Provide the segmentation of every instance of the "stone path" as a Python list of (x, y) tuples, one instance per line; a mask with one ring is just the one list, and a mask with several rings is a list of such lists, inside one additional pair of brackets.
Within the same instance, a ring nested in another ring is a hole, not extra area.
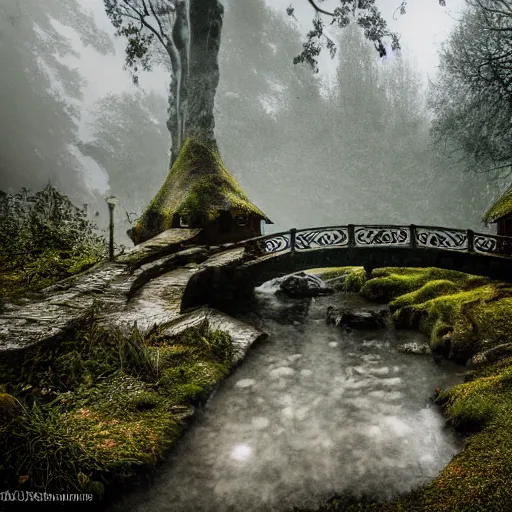
[(0, 354), (19, 351), (57, 338), (82, 320), (96, 301), (101, 307), (100, 322), (128, 330), (136, 322), (139, 329), (165, 324), (180, 317), (181, 298), (188, 281), (192, 275), (208, 266), (214, 266), (241, 259), (244, 247), (233, 249), (219, 247), (207, 248), (198, 246), (186, 248), (185, 244), (193, 243), (199, 230), (167, 230), (157, 237), (139, 245), (113, 262), (104, 262), (81, 274), (60, 282), (41, 291), (38, 299), (24, 300), (17, 304), (6, 304), (4, 312), (0, 316)]
[(70, 282), (43, 290), (40, 299), (29, 301), (24, 301), (20, 304), (6, 304), (4, 313), (0, 315), (0, 352), (23, 349), (59, 335), (84, 316), (85, 312), (92, 306), (95, 300), (108, 303), (110, 308), (116, 305), (121, 306), (123, 296), (112, 287), (115, 283), (119, 284), (124, 283), (124, 287), (129, 289), (130, 281), (134, 277), (126, 274), (126, 266), (114, 263), (104, 263), (87, 273)]
[(104, 315), (104, 322), (122, 328), (130, 328), (136, 322), (138, 327), (143, 330), (150, 328), (155, 324), (162, 325), (175, 319), (179, 316), (182, 296), (189, 279), (197, 272), (209, 266), (218, 266), (242, 258), (243, 248), (229, 250), (209, 257), (205, 254), (205, 261), (201, 263), (188, 263), (176, 269), (159, 275), (145, 285), (128, 301), (124, 307), (111, 314)]

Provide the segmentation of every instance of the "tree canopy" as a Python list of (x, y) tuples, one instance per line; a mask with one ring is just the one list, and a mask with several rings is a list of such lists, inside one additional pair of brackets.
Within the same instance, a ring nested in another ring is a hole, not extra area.
[[(340, 6), (335, 8), (332, 12), (322, 8), (313, 0), (307, 0), (314, 10), (316, 14), (313, 20), (313, 29), (307, 33), (302, 52), (294, 58), (294, 64), (305, 62), (318, 72), (318, 64), (317, 57), (325, 46), (333, 58), (336, 52), (336, 44), (325, 32), (325, 23), (324, 18), (330, 18), (330, 24), (342, 28), (346, 27), (354, 20), (364, 31), (365, 37), (372, 42), (381, 57), (386, 55), (386, 49), (385, 40), (390, 38), (392, 50), (400, 49), (399, 38), (397, 34), (389, 31), (386, 22), (375, 4), (375, 0), (340, 0)], [(294, 16), (294, 6), (289, 6), (286, 11), (289, 16)], [(402, 9), (405, 13), (405, 2), (402, 2)]]

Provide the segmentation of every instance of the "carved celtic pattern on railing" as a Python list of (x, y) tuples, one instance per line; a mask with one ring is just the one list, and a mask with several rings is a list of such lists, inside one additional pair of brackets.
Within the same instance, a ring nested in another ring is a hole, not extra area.
[(363, 226), (361, 227), (355, 227), (354, 231), (356, 244), (363, 245), (409, 245), (410, 241), (410, 233), (408, 228), (402, 227), (367, 227)]
[(284, 251), (290, 248), (290, 237), (289, 233), (284, 235), (279, 235), (265, 239), (263, 241), (265, 249), (265, 253), (275, 253), (279, 252)]
[(305, 250), (318, 248), (335, 247), (342, 247), (348, 245), (348, 228), (338, 228), (336, 229), (304, 230), (297, 232), (295, 242), (295, 250)]
[(490, 235), (475, 235), (473, 243), (474, 251), (489, 254), (495, 254), (512, 257), (512, 238), (508, 238)]
[(456, 250), (468, 250), (468, 245), (467, 232), (459, 230), (454, 230), (438, 228), (426, 228), (416, 227), (416, 242), (418, 246), (449, 249)]
[[(428, 226), (359, 225), (357, 226), (331, 226), (287, 231), (238, 242), (236, 245), (245, 245), (245, 253), (256, 257), (288, 251), (297, 252), (326, 248), (368, 246), (383, 247), (388, 246), (407, 246), (421, 248), (429, 248), (460, 251), (472, 251), (483, 254), (512, 258), (512, 237), (500, 236), (456, 229)], [(355, 237), (351, 240), (351, 231)], [(414, 239), (410, 239), (413, 231)]]

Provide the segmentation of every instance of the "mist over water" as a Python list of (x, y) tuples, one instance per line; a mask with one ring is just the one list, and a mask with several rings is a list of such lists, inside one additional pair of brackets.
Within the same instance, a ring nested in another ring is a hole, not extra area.
[(326, 325), (324, 315), (328, 305), (368, 306), (357, 296), (344, 294), (303, 301), (279, 299), (273, 295), (273, 286), (267, 283), (257, 291), (257, 315), (271, 336), (251, 349), (243, 365), (223, 383), (165, 463), (158, 470), (154, 482), (127, 495), (110, 511), (239, 511), (286, 510), (294, 506), (315, 506), (320, 498), (345, 491), (357, 494), (370, 494), (386, 498), (434, 478), (461, 447), (459, 438), (447, 428), (439, 409), (428, 400), (436, 386), (444, 387), (462, 381), (454, 365), (436, 365), (429, 357), (402, 354), (396, 350), (396, 345), (406, 340), (421, 340), (421, 334), (388, 330), (344, 333), (339, 328)]

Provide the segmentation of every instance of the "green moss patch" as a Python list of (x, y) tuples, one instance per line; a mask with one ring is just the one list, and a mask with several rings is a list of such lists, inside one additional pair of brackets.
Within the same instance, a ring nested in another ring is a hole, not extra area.
[(31, 297), (37, 292), (57, 282), (84, 271), (100, 261), (97, 253), (93, 253), (83, 246), (72, 251), (53, 249), (44, 250), (33, 260), (27, 263), (22, 263), (15, 268), (10, 268), (7, 264), (3, 264), (0, 256), (0, 300), (14, 302), (23, 297)]
[(225, 333), (211, 330), (206, 322), (171, 338), (159, 330), (143, 335), (135, 329), (128, 335), (100, 327), (92, 314), (87, 326), (70, 339), (51, 349), (41, 349), (24, 360), (14, 373), (0, 366), (0, 405), (14, 412), (7, 421), (0, 424), (0, 451), (5, 454), (0, 471), (0, 478), (7, 488), (20, 488), (52, 492), (78, 490), (102, 494), (107, 484), (121, 481), (158, 462), (183, 430), (185, 417), (191, 413), (190, 405), (202, 400), (229, 371), (233, 355), (231, 338)]
[(309, 270), (306, 272), (320, 276), (323, 280), (327, 280), (344, 277), (343, 284), (340, 288), (344, 291), (351, 292), (359, 292), (364, 285), (367, 279), (366, 272), (363, 267), (333, 267), (331, 268), (318, 268)]
[(509, 214), (512, 212), (512, 187), (506, 191), (504, 195), (499, 198), (489, 209), (482, 218), (484, 222), (488, 222), (492, 223)]
[(389, 302), (400, 296), (417, 290), (429, 282), (438, 280), (451, 281), (454, 285), (464, 289), (488, 282), (486, 278), (477, 276), (473, 276), (459, 272), (434, 268), (384, 268), (373, 270), (370, 279), (361, 290), (361, 294), (367, 299), (380, 302)]
[(307, 270), (306, 273), (317, 275), (323, 279), (323, 280), (327, 280), (335, 278), (349, 275), (362, 269), (362, 267), (357, 267), (347, 266), (345, 267), (339, 267), (319, 268), (315, 268)]
[(446, 279), (439, 279), (430, 281), (423, 285), (421, 288), (400, 296), (395, 299), (390, 303), (390, 307), (394, 310), (410, 305), (422, 303), (436, 298), (440, 296), (452, 294), (459, 292), (460, 290), (454, 282)]

